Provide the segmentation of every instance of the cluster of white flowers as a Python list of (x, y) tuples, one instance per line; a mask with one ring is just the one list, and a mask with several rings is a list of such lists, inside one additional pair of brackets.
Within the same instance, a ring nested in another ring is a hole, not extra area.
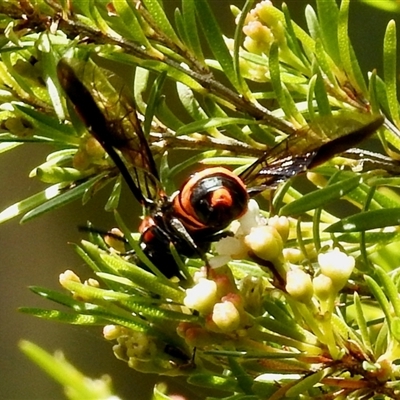
[(247, 212), (239, 219), (231, 224), (231, 230), (233, 236), (223, 238), (215, 244), (215, 249), (219, 256), (215, 257), (210, 261), (213, 267), (226, 264), (226, 262), (232, 259), (245, 259), (250, 252), (264, 260), (269, 261), (273, 261), (282, 256), (283, 247), (284, 243), (288, 236), (289, 228), (289, 220), (285, 217), (271, 217), (268, 221), (261, 216), (259, 207), (256, 201), (251, 199), (249, 203)]
[(299, 268), (294, 268), (287, 273), (287, 280), (286, 289), (289, 294), (298, 300), (304, 303), (309, 302), (314, 294), (320, 300), (321, 304), (325, 302), (333, 301), (339, 291), (344, 287), (353, 271), (355, 265), (355, 261), (354, 257), (350, 256), (336, 248), (332, 250), (318, 255), (318, 262), (320, 269), (320, 274), (311, 280), (311, 276)]

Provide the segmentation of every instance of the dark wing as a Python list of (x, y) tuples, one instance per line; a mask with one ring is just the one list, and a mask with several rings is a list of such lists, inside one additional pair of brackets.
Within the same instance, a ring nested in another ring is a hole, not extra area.
[(90, 132), (102, 146), (118, 168), (137, 200), (142, 204), (148, 206), (154, 203), (160, 193), (159, 177), (153, 157), (136, 112), (133, 102), (124, 92), (123, 86), (119, 91), (111, 85), (99, 67), (89, 60), (84, 62), (63, 58), (58, 62), (57, 69), (59, 82), (73, 104), (78, 114)]
[(357, 145), (373, 133), (383, 125), (384, 118), (380, 116), (367, 116), (363, 115), (356, 119), (353, 113), (352, 115), (346, 114), (333, 117), (323, 117), (314, 121), (309, 125), (299, 130), (285, 139), (269, 150), (240, 174), (239, 176), (248, 188), (249, 193), (257, 193), (276, 186), (277, 184), (305, 171), (313, 168), (327, 161), (331, 158)]

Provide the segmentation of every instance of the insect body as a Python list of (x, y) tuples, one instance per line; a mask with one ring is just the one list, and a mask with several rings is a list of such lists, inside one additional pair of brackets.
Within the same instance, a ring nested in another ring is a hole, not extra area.
[[(160, 184), (158, 173), (153, 157), (132, 101), (121, 92), (115, 104), (118, 110), (119, 119), (105, 118), (110, 111), (102, 109), (101, 91), (93, 86), (89, 89), (78, 76), (68, 60), (62, 59), (58, 65), (58, 75), (60, 83), (87, 128), (103, 147), (118, 168), (136, 198), (147, 209), (147, 214), (140, 227), (141, 239), (146, 254), (166, 277), (180, 276), (179, 270), (169, 250), (170, 244), (174, 245), (179, 253), (187, 257), (198, 256), (202, 257), (217, 234), (246, 212), (249, 197), (322, 163), (337, 154), (357, 144), (381, 126), (384, 118), (377, 117), (366, 124), (350, 127), (346, 130), (333, 128), (334, 134), (323, 137), (317, 128), (310, 126), (298, 131), (264, 154), (238, 176), (224, 167), (209, 168), (195, 174), (184, 183), (177, 194), (171, 198), (167, 196)], [(92, 64), (92, 73), (98, 73), (99, 68)]]

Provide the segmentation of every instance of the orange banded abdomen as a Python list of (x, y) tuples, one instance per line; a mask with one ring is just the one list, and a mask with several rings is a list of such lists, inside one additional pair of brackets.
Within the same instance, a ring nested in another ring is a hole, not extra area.
[(202, 231), (206, 231), (210, 233), (215, 233), (227, 227), (231, 222), (244, 214), (247, 208), (249, 198), (246, 187), (240, 178), (229, 170), (222, 167), (213, 167), (196, 173), (182, 186), (180, 191), (173, 199), (173, 215), (181, 221), (189, 233), (194, 234)]

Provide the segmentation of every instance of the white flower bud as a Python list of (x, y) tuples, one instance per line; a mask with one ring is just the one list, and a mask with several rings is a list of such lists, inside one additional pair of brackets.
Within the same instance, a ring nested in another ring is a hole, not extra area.
[(318, 255), (318, 260), (321, 270), (321, 272), (332, 280), (333, 286), (336, 291), (341, 290), (347, 282), (353, 270), (355, 265), (355, 261), (354, 257), (348, 255), (342, 252), (337, 248), (326, 253)]
[(106, 340), (114, 340), (121, 336), (121, 335), (126, 334), (126, 330), (122, 327), (117, 325), (105, 325), (103, 329), (103, 335)]
[(215, 304), (213, 310), (212, 316), (212, 320), (219, 329), (224, 332), (231, 332), (237, 329), (240, 325), (240, 314), (239, 312), (233, 303), (229, 301), (224, 302)]
[(329, 299), (332, 295), (336, 295), (336, 291), (334, 290), (332, 280), (327, 276), (323, 274), (320, 274), (320, 275), (314, 278), (313, 281), (313, 286), (315, 294), (320, 301), (325, 301)]
[(257, 226), (259, 227), (252, 228), (250, 233), (245, 238), (245, 242), (248, 247), (253, 251), (255, 255), (267, 261), (274, 261), (282, 255), (283, 246), (283, 242), (281, 237), (278, 231), (274, 227), (268, 226)]
[(290, 225), (289, 219), (287, 217), (283, 216), (276, 216), (278, 215), (271, 217), (268, 221), (268, 225), (271, 226), (275, 227), (279, 233), (281, 237), (284, 242), (286, 241), (289, 235)]
[(246, 258), (248, 250), (243, 241), (236, 237), (226, 237), (219, 240), (215, 245), (215, 249), (218, 254), (222, 256), (227, 256), (233, 259), (241, 259)]
[(299, 249), (295, 248), (287, 248), (283, 249), (283, 254), (285, 261), (286, 261), (293, 264), (298, 264), (304, 260), (304, 256), (303, 252)]
[(217, 293), (217, 286), (215, 282), (211, 280), (203, 278), (200, 278), (198, 283), (192, 288), (186, 289), (186, 295), (183, 302), (186, 307), (197, 310), (202, 314), (205, 315), (211, 312), (215, 304), (218, 300)]
[(289, 294), (295, 299), (303, 303), (308, 303), (311, 299), (313, 295), (313, 288), (310, 275), (306, 274), (303, 270), (299, 269), (295, 269), (288, 272), (286, 278), (286, 289)]
[(81, 281), (80, 279), (74, 272), (70, 270), (66, 270), (64, 273), (60, 274), (59, 279), (60, 284), (64, 287), (66, 287), (67, 284), (68, 286), (68, 282), (72, 281), (74, 282), (81, 283)]

